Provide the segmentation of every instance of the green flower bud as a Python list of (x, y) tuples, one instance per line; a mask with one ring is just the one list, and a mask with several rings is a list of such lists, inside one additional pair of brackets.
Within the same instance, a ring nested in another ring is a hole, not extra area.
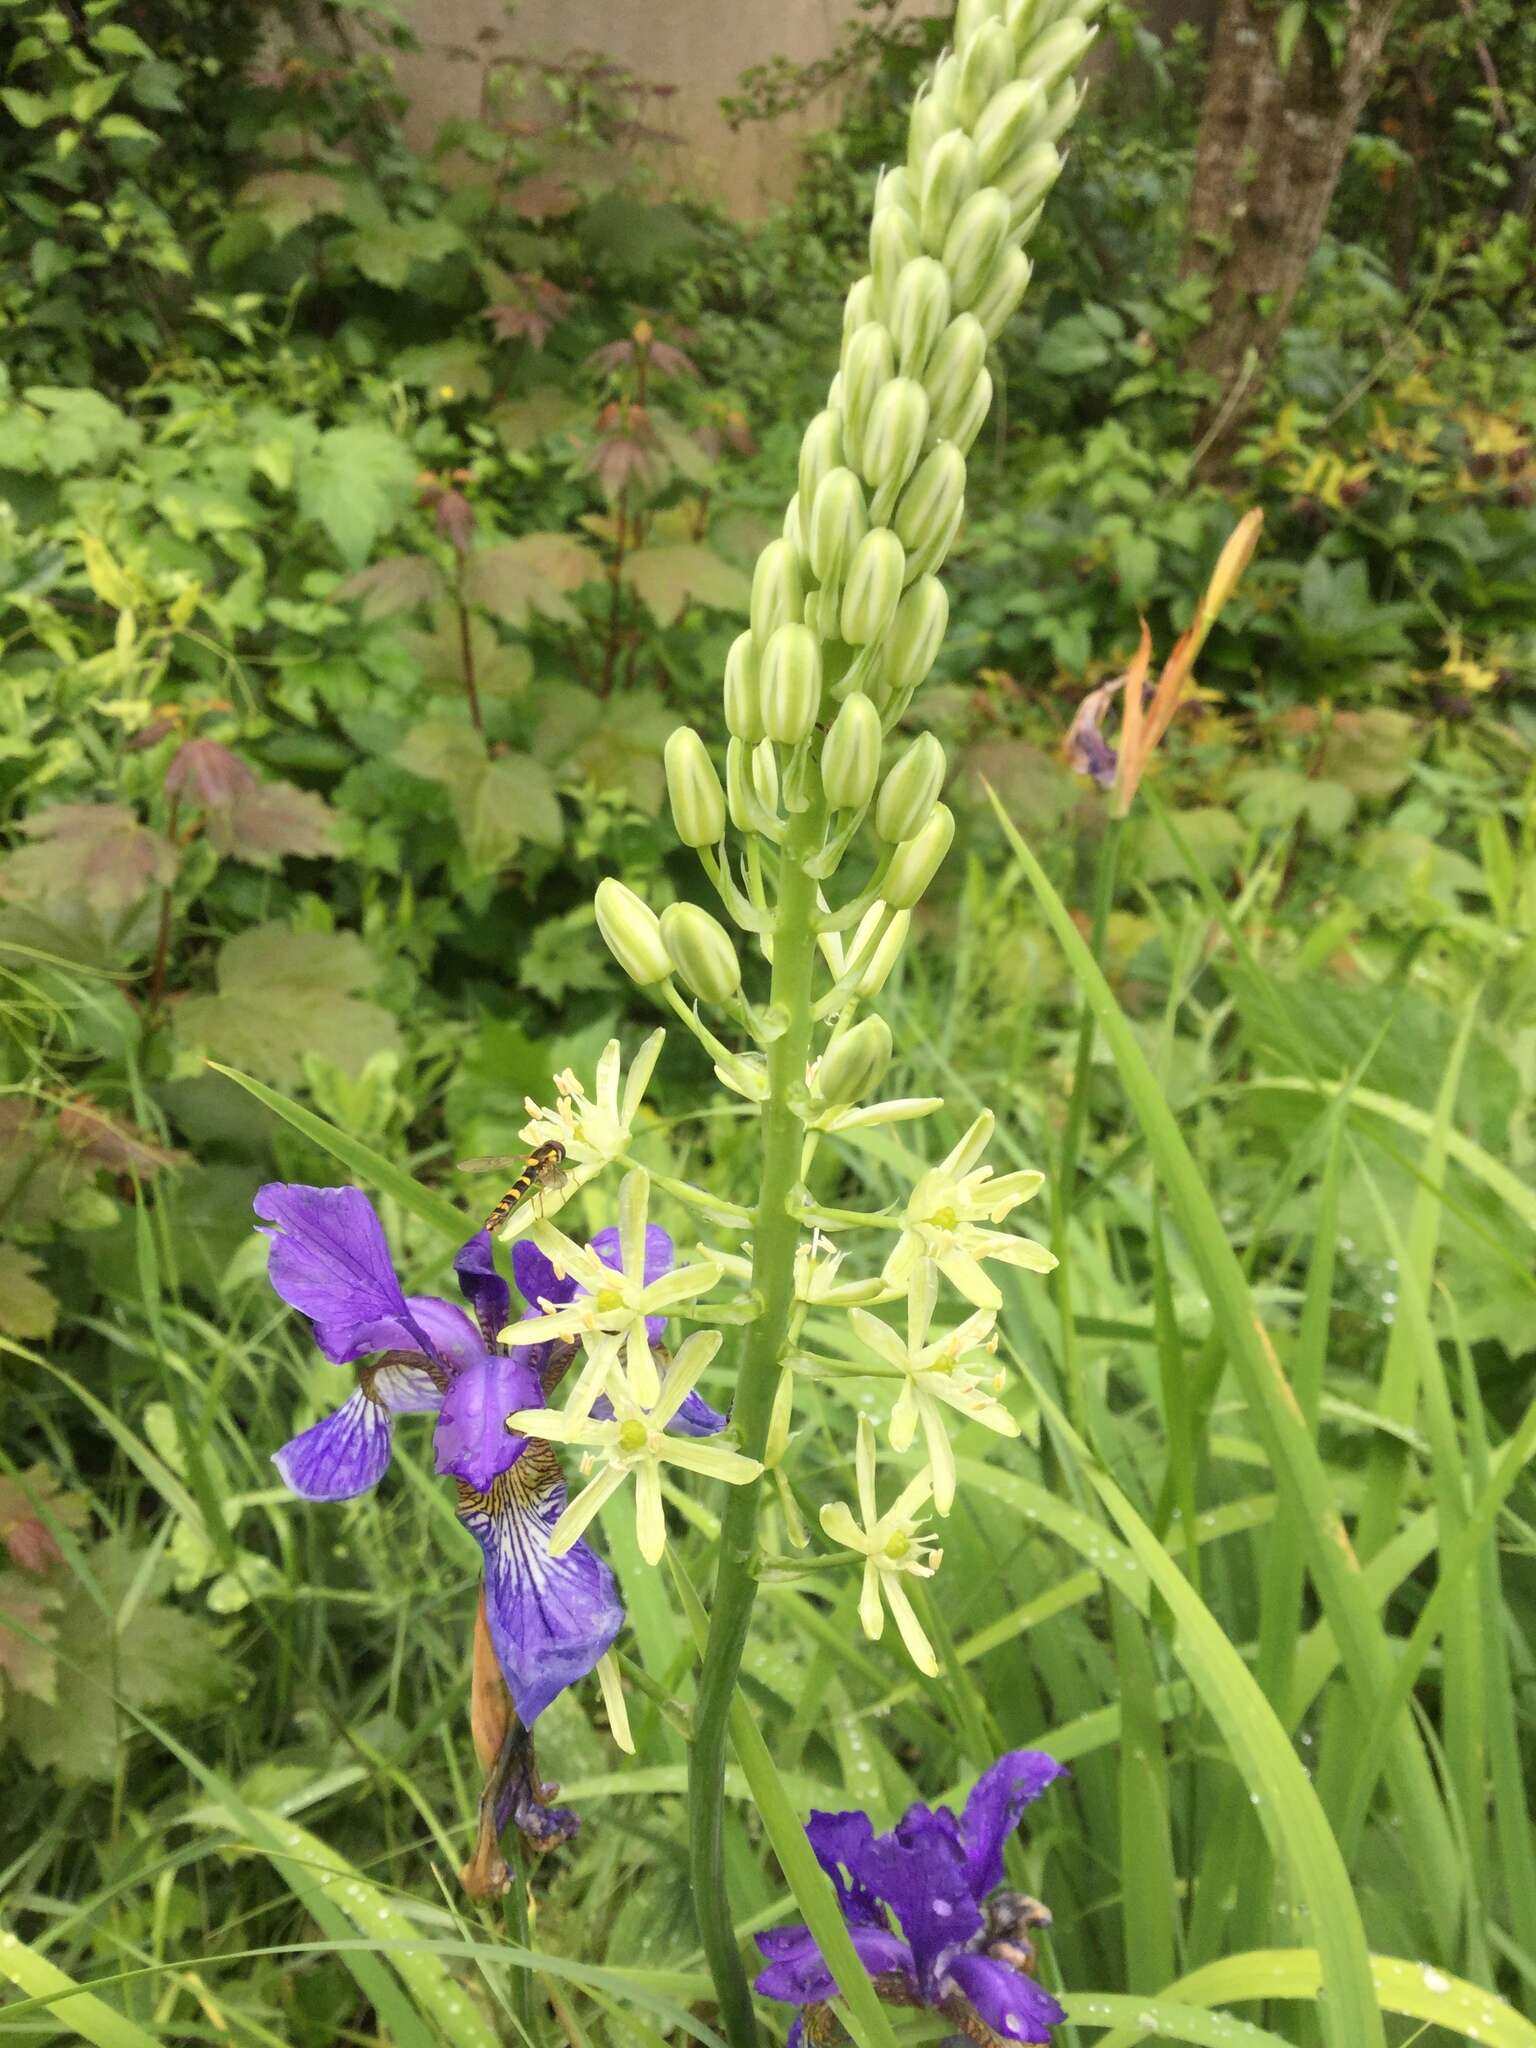
[(681, 844), (694, 847), (718, 844), (725, 832), (725, 799), (719, 777), (699, 734), (690, 726), (679, 726), (670, 734), (664, 750), (664, 765), (674, 824)]
[(841, 371), (844, 389), (844, 443), (848, 460), (855, 460), (871, 405), (876, 395), (895, 375), (895, 349), (889, 330), (881, 323), (873, 320), (855, 331), (844, 346)]
[[(900, 909), (894, 914), (857, 983), (855, 993), (862, 998), (874, 997), (884, 987), (905, 945), (910, 930), (911, 914), (910, 909)], [(877, 902), (866, 916), (848, 949), (850, 959), (856, 958), (868, 933), (876, 928), (886, 907), (883, 902)]]
[(752, 750), (750, 766), (752, 785), (759, 800), (769, 814), (776, 814), (779, 806), (780, 789), (777, 760), (773, 743), (767, 739)]
[[(958, 55), (951, 51), (945, 53), (936, 64), (930, 83), (930, 95), (942, 119), (941, 134), (960, 125), (959, 104), (960, 59)], [(922, 165), (912, 166), (911, 175), (913, 190), (920, 189), (923, 174)]]
[(948, 623), (949, 605), (943, 585), (932, 575), (925, 575), (911, 585), (902, 596), (882, 651), (883, 678), (887, 687), (900, 698), (908, 695), (926, 678), (941, 646)]
[(875, 828), (880, 837), (891, 844), (912, 840), (929, 821), (943, 787), (946, 763), (942, 746), (931, 732), (920, 735), (889, 771), (881, 787), (875, 810)]
[(873, 280), (867, 273), (850, 288), (845, 301), (843, 324), (843, 334), (844, 338), (876, 315), (873, 296)]
[(1014, 77), (1016, 61), (1013, 37), (999, 18), (981, 24), (968, 43), (956, 42), (961, 56), (958, 102), (961, 121), (971, 130), (990, 102)]
[(1009, 202), (1012, 224), (1020, 223), (1039, 206), (1058, 178), (1063, 167), (1063, 160), (1052, 142), (1039, 139), (1002, 168), (997, 175), (996, 185)]
[(979, 374), (968, 400), (951, 425), (949, 437), (963, 454), (969, 452), (990, 410), (993, 394), (993, 380), (989, 371), (983, 369)]
[(920, 547), (909, 553), (905, 578), (909, 584), (939, 568), (951, 551), (963, 520), (965, 506), (963, 496), (952, 508), (947, 522), (934, 528)]
[(955, 129), (941, 137), (928, 154), (923, 167), (919, 223), (924, 248), (936, 255), (943, 247), (952, 220), (980, 183), (976, 148), (968, 136)]
[(913, 570), (914, 557), (922, 556), (938, 539), (949, 536), (963, 501), (966, 477), (965, 459), (950, 441), (941, 442), (929, 452), (903, 491), (891, 523), (907, 554), (906, 580), (910, 582), (923, 570)]
[(803, 436), (799, 457), (798, 494), (801, 505), (813, 506), (820, 482), (830, 470), (844, 463), (842, 414), (829, 408), (816, 415)]
[(875, 316), (893, 326), (892, 311), (897, 281), (908, 264), (921, 253), (917, 227), (911, 216), (895, 206), (889, 206), (874, 214), (870, 232), (871, 303)]
[(929, 151), (947, 129), (954, 124), (931, 89), (924, 89), (916, 100), (909, 120), (908, 143), (906, 166), (910, 183), (918, 179)]
[(890, 1064), (893, 1052), (893, 1036), (884, 1018), (871, 1014), (833, 1042), (819, 1062), (814, 1079), (815, 1095), (828, 1104), (847, 1105), (860, 1101), (878, 1086)]
[(883, 172), (877, 182), (873, 203), (873, 212), (894, 208), (916, 218), (918, 209), (914, 186), (904, 165)]
[(757, 793), (753, 771), (755, 750), (742, 739), (734, 737), (728, 742), (726, 762), (726, 790), (729, 815), (737, 830), (745, 834), (769, 835), (776, 822), (772, 806), (765, 806)]
[(605, 943), (626, 974), (642, 988), (664, 980), (672, 973), (672, 963), (662, 939), (659, 919), (633, 891), (614, 877), (606, 877), (598, 885), (594, 899), (596, 921)]
[(951, 321), (936, 345), (923, 380), (931, 405), (930, 434), (942, 437), (947, 433), (947, 422), (959, 414), (970, 395), (976, 379), (985, 362), (988, 338), (977, 315), (964, 311)]
[(760, 699), (759, 658), (753, 634), (748, 630), (737, 636), (727, 655), (724, 682), (724, 708), (727, 727), (732, 734), (753, 744), (764, 736)]
[(760, 691), (764, 726), (769, 739), (792, 747), (812, 730), (819, 712), (822, 679), (820, 647), (815, 633), (803, 623), (789, 622), (779, 625), (768, 640), (762, 658)]
[(1088, 89), (1081, 81), (1069, 79), (1058, 87), (1051, 97), (1040, 139), (1055, 142), (1075, 118)]
[(798, 562), (803, 565), (807, 558), (806, 547), (802, 527), (799, 494), (793, 494), (787, 504), (781, 531), (783, 539), (793, 548)]
[(914, 378), (902, 376), (891, 379), (876, 393), (863, 429), (859, 464), (868, 483), (876, 489), (886, 485), (894, 493), (909, 476), (921, 454), (929, 425), (930, 405), (925, 390)]
[(974, 126), (973, 139), (977, 147), (979, 172), (983, 182), (991, 182), (999, 169), (1037, 139), (1047, 115), (1047, 96), (1036, 79), (1016, 79), (993, 97)]
[(765, 647), (776, 628), (787, 622), (801, 620), (804, 598), (797, 548), (783, 538), (768, 543), (762, 550), (755, 567), (750, 600), (750, 621), (753, 638), (760, 647)]
[(1035, 39), (1021, 53), (1018, 65), (1018, 76), (1036, 80), (1049, 92), (1068, 72), (1074, 69), (1097, 36), (1082, 20), (1068, 18), (1058, 22)]
[(834, 810), (860, 810), (869, 802), (878, 780), (883, 744), (883, 727), (878, 711), (868, 695), (855, 691), (845, 699), (827, 735), (821, 754), (821, 778), (828, 805)]
[(693, 994), (709, 1002), (724, 1003), (737, 993), (741, 982), (741, 969), (732, 940), (722, 925), (706, 911), (693, 903), (674, 902), (663, 911), (659, 923), (661, 937), (671, 964)]
[(993, 340), (1000, 334), (1020, 302), (1032, 275), (1032, 264), (1020, 248), (1009, 245), (1000, 256), (991, 276), (983, 286), (971, 309), (983, 329), (985, 341)]
[(955, 826), (953, 815), (946, 805), (938, 804), (917, 836), (898, 845), (881, 888), (885, 901), (898, 909), (909, 909), (919, 901), (934, 877), (953, 841)]
[(820, 583), (839, 582), (852, 555), (868, 529), (868, 515), (862, 485), (851, 470), (841, 466), (825, 475), (816, 495), (806, 536), (811, 567)]
[(1008, 198), (995, 187), (986, 187), (973, 194), (956, 215), (944, 244), (943, 262), (952, 282), (955, 306), (968, 308), (983, 291), (1007, 243), (1014, 218)]
[(896, 534), (884, 527), (871, 530), (860, 544), (849, 567), (840, 609), (841, 636), (849, 645), (862, 646), (879, 638), (893, 617), (902, 593), (906, 557)]
[(916, 232), (912, 236), (914, 255), (906, 261), (895, 279), (889, 301), (888, 323), (896, 346), (898, 366), (903, 376), (920, 378), (935, 345), (950, 318), (950, 284), (943, 265), (931, 257), (915, 255)]
[(990, 23), (1001, 20), (1003, 9), (1002, 0), (959, 0), (952, 31), (953, 41), (957, 51), (965, 52), (971, 40)]

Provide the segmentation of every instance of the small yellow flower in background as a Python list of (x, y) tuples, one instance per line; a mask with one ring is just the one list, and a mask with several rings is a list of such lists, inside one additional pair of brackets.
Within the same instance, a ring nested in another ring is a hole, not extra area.
[(931, 1466), (935, 1512), (948, 1516), (956, 1491), (955, 1459), (943, 1410), (947, 1408), (1004, 1436), (1018, 1436), (1019, 1424), (967, 1368), (991, 1364), (994, 1313), (978, 1309), (959, 1326), (930, 1340), (930, 1326), (938, 1290), (938, 1268), (932, 1260), (921, 1260), (910, 1278), (907, 1299), (907, 1333), (905, 1343), (890, 1325), (865, 1310), (853, 1307), (849, 1316), (856, 1333), (875, 1355), (905, 1377), (892, 1412), (888, 1433), (893, 1450), (907, 1451), (921, 1426)]
[(627, 1173), (619, 1189), (619, 1231), (622, 1271), (614, 1268), (589, 1247), (579, 1245), (545, 1220), (534, 1223), (533, 1242), (551, 1261), (559, 1277), (573, 1279), (581, 1291), (567, 1303), (521, 1319), (501, 1333), (504, 1339), (520, 1346), (579, 1336), (586, 1345), (587, 1360), (566, 1409), (577, 1419), (588, 1414), (599, 1395), (624, 1393), (647, 1408), (659, 1398), (661, 1385), (652, 1345), (662, 1335), (660, 1325), (674, 1308), (707, 1292), (721, 1278), (722, 1267), (709, 1261), (672, 1268), (670, 1246), (652, 1248), (647, 1227), (650, 1180), (642, 1169)]
[(943, 1557), (922, 1535), (918, 1512), (933, 1493), (933, 1474), (926, 1470), (913, 1480), (884, 1515), (879, 1515), (876, 1488), (876, 1438), (870, 1422), (862, 1415), (857, 1425), (856, 1472), (859, 1520), (845, 1502), (832, 1502), (821, 1508), (821, 1527), (834, 1542), (866, 1559), (858, 1613), (867, 1638), (878, 1641), (883, 1632), (886, 1606), (890, 1610), (907, 1649), (918, 1669), (931, 1677), (938, 1676), (938, 1661), (901, 1581), (904, 1576), (931, 1578)]
[(610, 1040), (599, 1058), (591, 1098), (569, 1068), (553, 1078), (557, 1099), (553, 1107), (542, 1106), (529, 1097), (524, 1103), (530, 1119), (520, 1134), (530, 1147), (557, 1142), (565, 1154), (559, 1188), (515, 1209), (499, 1237), (506, 1243), (554, 1213), (580, 1188), (627, 1152), (634, 1123), (664, 1043), (665, 1030), (658, 1028), (639, 1047), (621, 1091), (621, 1049), (618, 1039)]
[(438, 387), (437, 396), (444, 402), (452, 401), (456, 395), (456, 388), (450, 384), (443, 384)]
[(885, 1263), (883, 1275), (887, 1288), (904, 1291), (919, 1261), (933, 1261), (947, 1280), (976, 1308), (995, 1311), (1002, 1307), (1002, 1293), (982, 1268), (983, 1261), (996, 1261), (1044, 1275), (1054, 1269), (1057, 1257), (1034, 1240), (995, 1229), (1017, 1205), (1031, 1198), (1043, 1184), (1043, 1174), (1030, 1169), (993, 1177), (993, 1168), (977, 1164), (996, 1126), (992, 1112), (983, 1110), (947, 1157), (919, 1178), (903, 1211), (903, 1233)]
[(642, 1406), (621, 1381), (608, 1390), (613, 1412), (608, 1419), (541, 1408), (517, 1411), (506, 1419), (508, 1429), (583, 1448), (598, 1467), (596, 1475), (559, 1516), (551, 1536), (551, 1555), (559, 1557), (569, 1550), (604, 1504), (633, 1475), (636, 1486), (636, 1533), (641, 1555), (652, 1565), (660, 1562), (667, 1542), (659, 1468), (668, 1463), (729, 1484), (744, 1484), (758, 1478), (764, 1467), (757, 1461), (711, 1441), (668, 1434), (667, 1429), (721, 1344), (720, 1332), (701, 1331), (689, 1336), (670, 1363), (654, 1404)]

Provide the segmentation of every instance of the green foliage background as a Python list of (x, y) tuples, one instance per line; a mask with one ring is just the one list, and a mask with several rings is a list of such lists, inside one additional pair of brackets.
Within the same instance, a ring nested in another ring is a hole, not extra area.
[[(752, 231), (660, 190), (645, 166), (649, 97), (597, 63), (532, 66), (482, 46), (480, 109), (417, 155), (402, 140), (390, 60), (409, 38), (383, 11), (5, 0), (0, 317), (0, 1328), (8, 1397), (0, 1459), (0, 1737), (10, 1792), (0, 1842), (13, 1985), (0, 2030), (40, 2038), (433, 2043), (519, 2038), (506, 1940), (452, 1889), (473, 1798), (462, 1705), (475, 1560), (417, 1449), (377, 1496), (341, 1512), (302, 1509), (272, 1481), (268, 1452), (331, 1401), (331, 1377), (266, 1291), (249, 1200), (262, 1179), (341, 1180), (371, 1151), (476, 1220), (500, 1184), (452, 1162), (515, 1149), (525, 1094), (646, 1020), (594, 934), (592, 884), (618, 872), (660, 903), (698, 887), (665, 828), (660, 746), (679, 717), (709, 726), (756, 550), (775, 528), (802, 421), (820, 402), (873, 177), (936, 38), (865, 7), (846, 55), (863, 84), (785, 211)], [(1012, 1872), (1056, 1909), (1049, 1977), (1072, 1994), (1073, 2039), (1231, 2040), (1194, 2010), (1215, 2003), (1300, 2044), (1328, 2037), (1316, 1990), (1317, 1922), (1359, 1902), (1389, 2040), (1536, 2041), (1536, 1873), (1527, 1818), (1532, 1735), (1532, 1102), (1536, 1087), (1536, 836), (1530, 813), (1536, 625), (1532, 212), (1536, 26), (1515, 0), (1406, 11), (1296, 318), (1228, 473), (1203, 482), (1192, 462), (1204, 392), (1179, 363), (1203, 306), (1176, 261), (1202, 64), (1194, 41), (1113, 23), (1130, 90), (1099, 92), (1036, 246), (1038, 281), (1003, 349), (1000, 413), (979, 448), (943, 669), (914, 710), (947, 744), (963, 838), (887, 1008), (916, 1092), (996, 1109), (1010, 1166), (1054, 1161), (1072, 1080), (1082, 981), (986, 788), (1074, 911), (1089, 903), (1104, 803), (1060, 758), (1075, 703), (1129, 659), (1143, 614), (1163, 650), (1182, 628), (1237, 509), (1262, 504), (1266, 535), (1127, 833), (1100, 956), (1108, 982), (1068, 1236), (1075, 1320), (1021, 1287), (1006, 1316), (1019, 1455), (973, 1450), (933, 1622), (946, 1676), (917, 1682), (853, 1633), (853, 1592), (824, 1572), (768, 1587), (745, 1690), (794, 1810), (945, 1794), (1009, 1743), (1043, 1740), (1072, 1765)], [(586, 1700), (557, 1703), (540, 1754), (589, 1826), (536, 1881), (537, 2041), (713, 2040), (682, 1871), (688, 1631), (613, 1519), (603, 1530), (630, 1605), (639, 1762), (621, 1769)], [(1365, 1566), (1353, 1637), (1323, 1594), (1254, 1399), (1229, 1288), (1246, 1289), (1301, 1403), (1305, 1473), (1352, 1522)], [(668, 1045), (646, 1143), (654, 1164), (736, 1191), (752, 1183), (754, 1136), (687, 1045)], [(843, 1491), (851, 1404), (833, 1383), (810, 1391), (795, 1467), (809, 1501)], [(729, 1854), (748, 1930), (787, 1911), (754, 1791), (737, 1787)], [(1344, 1860), (1346, 1896), (1264, 1825), (1299, 1757)], [(380, 1206), (415, 1283), (442, 1286), (450, 1241), (387, 1191)], [(849, 1191), (892, 1192), (897, 1138), (846, 1148)], [(707, 1574), (711, 1505), (673, 1498), (685, 1568)], [(744, 119), (804, 89), (782, 66), (744, 85)], [(209, 1067), (213, 1060), (308, 1108), (302, 1129)]]

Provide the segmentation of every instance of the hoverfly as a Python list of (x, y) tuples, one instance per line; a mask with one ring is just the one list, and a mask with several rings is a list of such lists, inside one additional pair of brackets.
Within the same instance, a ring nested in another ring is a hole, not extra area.
[[(552, 1190), (561, 1184), (565, 1147), (557, 1141), (548, 1141), (539, 1145), (523, 1160), (517, 1178), (495, 1205), (481, 1228), (494, 1234), (531, 1190)], [(475, 1173), (502, 1170), (516, 1163), (514, 1157), (494, 1156), (458, 1162), (458, 1171)]]

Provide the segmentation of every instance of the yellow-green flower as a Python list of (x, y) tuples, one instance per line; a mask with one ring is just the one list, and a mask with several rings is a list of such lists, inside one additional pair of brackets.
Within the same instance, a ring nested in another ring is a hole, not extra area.
[(996, 1228), (1019, 1204), (1031, 1198), (1044, 1182), (1041, 1172), (1026, 1169), (994, 1178), (992, 1167), (977, 1164), (996, 1126), (992, 1112), (983, 1110), (947, 1157), (917, 1180), (903, 1214), (903, 1230), (883, 1269), (886, 1286), (904, 1290), (919, 1261), (930, 1259), (965, 1298), (977, 1308), (995, 1311), (1002, 1307), (1002, 1293), (982, 1268), (985, 1261), (996, 1261), (1044, 1275), (1054, 1269), (1058, 1259), (1038, 1242)]
[(933, 1493), (933, 1473), (927, 1469), (912, 1481), (883, 1516), (879, 1513), (876, 1486), (876, 1439), (868, 1418), (859, 1417), (855, 1464), (859, 1519), (845, 1502), (832, 1502), (821, 1508), (821, 1528), (835, 1543), (865, 1558), (859, 1609), (860, 1621), (867, 1638), (879, 1640), (888, 1606), (907, 1649), (917, 1667), (928, 1676), (938, 1676), (937, 1659), (902, 1583), (903, 1577), (931, 1578), (943, 1555), (922, 1536), (918, 1512)]

